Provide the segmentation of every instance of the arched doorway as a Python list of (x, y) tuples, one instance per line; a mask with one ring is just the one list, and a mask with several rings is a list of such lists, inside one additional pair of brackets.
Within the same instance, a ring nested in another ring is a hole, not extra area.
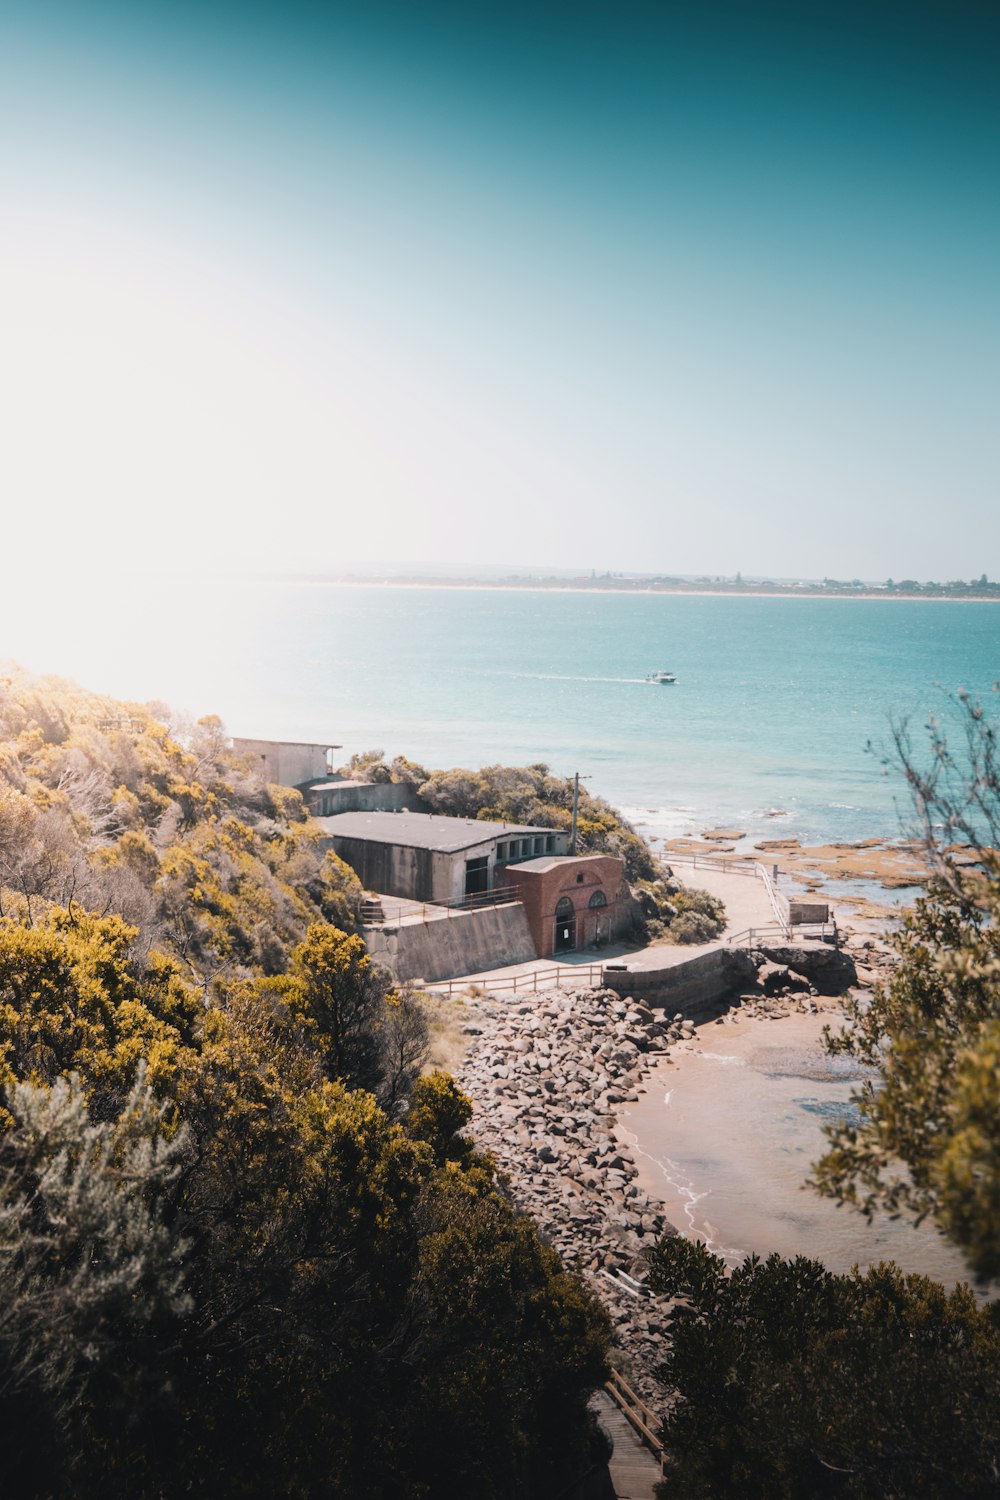
[(576, 946), (576, 918), (572, 900), (568, 897), (562, 897), (557, 904), (555, 914), (555, 935), (554, 952), (574, 950)]
[(599, 947), (606, 943), (610, 937), (610, 923), (607, 913), (608, 904), (605, 892), (598, 888), (592, 894), (589, 901), (589, 909), (591, 914), (592, 929), (589, 935), (590, 942)]

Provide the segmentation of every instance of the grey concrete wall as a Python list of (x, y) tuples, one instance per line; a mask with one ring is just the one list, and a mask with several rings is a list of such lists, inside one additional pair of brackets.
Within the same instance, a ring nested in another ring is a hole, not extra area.
[(753, 986), (756, 980), (756, 968), (749, 956), (742, 950), (721, 947), (666, 968), (657, 970), (604, 971), (604, 983), (621, 995), (644, 1000), (646, 1004), (670, 1012), (694, 1016), (743, 988)]
[(319, 744), (283, 742), (234, 737), (232, 743), (235, 752), (240, 755), (249, 755), (256, 767), (270, 784), (293, 786), (323, 777), (327, 771), (327, 747)]
[(495, 839), (489, 840), (461, 851), (443, 852), (384, 843), (374, 840), (336, 836), (319, 839), (319, 849), (331, 848), (354, 869), (365, 889), (384, 895), (445, 904), (465, 896), (466, 863), (468, 859), (486, 856), (490, 859), (489, 871), (491, 883), (495, 856)]
[[(332, 848), (336, 854), (353, 868), (365, 889), (386, 895), (430, 901), (435, 899), (435, 857), (431, 850), (420, 850), (361, 839), (337, 837), (319, 840), (320, 849)], [(450, 878), (450, 869), (444, 872), (446, 883)]]
[(412, 787), (402, 783), (372, 783), (345, 780), (330, 782), (320, 788), (314, 788), (306, 795), (311, 814), (318, 816), (328, 816), (357, 811), (393, 811), (402, 810), (423, 811), (425, 806)]
[(829, 919), (829, 906), (827, 902), (790, 899), (788, 903), (788, 920), (791, 925), (795, 925), (807, 923), (826, 923)]
[(422, 978), (431, 982), (532, 960), (536, 955), (523, 906), (513, 903), (436, 917), (425, 923), (390, 924), (364, 927), (362, 933), (372, 957), (392, 970), (398, 979)]

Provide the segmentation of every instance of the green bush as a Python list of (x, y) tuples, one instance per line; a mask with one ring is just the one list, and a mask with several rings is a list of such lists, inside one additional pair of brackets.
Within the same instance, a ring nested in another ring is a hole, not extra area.
[(667, 927), (667, 934), (671, 941), (680, 944), (708, 942), (720, 935), (725, 928), (726, 916), (724, 902), (701, 889), (681, 887), (671, 895), (671, 903), (676, 913)]

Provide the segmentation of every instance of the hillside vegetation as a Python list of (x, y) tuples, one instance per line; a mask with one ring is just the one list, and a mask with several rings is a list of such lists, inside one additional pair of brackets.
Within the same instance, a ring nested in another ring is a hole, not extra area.
[[(569, 831), (572, 823), (573, 779), (554, 776), (543, 763), (523, 767), (487, 766), (479, 770), (454, 769), (431, 771), (401, 756), (386, 764), (379, 749), (354, 756), (343, 769), (343, 774), (367, 780), (405, 782), (414, 788), (432, 812), (467, 818), (513, 822)], [(579, 790), (577, 835), (579, 853), (608, 853), (623, 857), (628, 880), (652, 880), (663, 873), (651, 849), (626, 820), (607, 803), (581, 786)]]
[(395, 989), (359, 940), (329, 919), (349, 914), (354, 889), (337, 865), (319, 856), (298, 795), (261, 784), (227, 749), (217, 720), (185, 725), (157, 707), (126, 705), (16, 672), (0, 683), (0, 1281), (0, 1418), (4, 1494), (14, 1497), (327, 1496), (412, 1500), (476, 1494), (490, 1500), (543, 1500), (589, 1466), (595, 1442), (584, 1403), (603, 1375), (608, 1323), (595, 1301), (512, 1209), (492, 1166), (461, 1137), (472, 1107), (446, 1074), (421, 1075), (425, 1035), (414, 998)]
[(312, 921), (323, 919), (351, 927), (361, 891), (351, 871), (332, 855), (318, 853), (317, 834), (296, 791), (266, 784), (251, 766), (232, 753), (217, 717), (188, 722), (160, 704), (124, 704), (54, 679), (38, 679), (19, 672), (0, 678), (0, 914), (32, 919), (46, 900), (118, 916), (140, 929), (140, 942), (172, 952), (198, 980), (249, 972), (278, 973)]

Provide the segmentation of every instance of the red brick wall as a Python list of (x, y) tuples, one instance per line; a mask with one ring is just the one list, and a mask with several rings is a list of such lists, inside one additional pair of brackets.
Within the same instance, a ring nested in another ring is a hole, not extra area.
[[(625, 916), (618, 898), (624, 875), (624, 863), (621, 858), (609, 855), (565, 856), (547, 870), (540, 871), (517, 865), (508, 866), (505, 879), (516, 889), (523, 903), (538, 957), (552, 957), (555, 948), (556, 908), (560, 898), (568, 897), (573, 904), (576, 927), (576, 950), (593, 947), (599, 931), (602, 939), (607, 942), (617, 935)], [(596, 890), (601, 890), (606, 898), (606, 906), (592, 909), (589, 903)]]

